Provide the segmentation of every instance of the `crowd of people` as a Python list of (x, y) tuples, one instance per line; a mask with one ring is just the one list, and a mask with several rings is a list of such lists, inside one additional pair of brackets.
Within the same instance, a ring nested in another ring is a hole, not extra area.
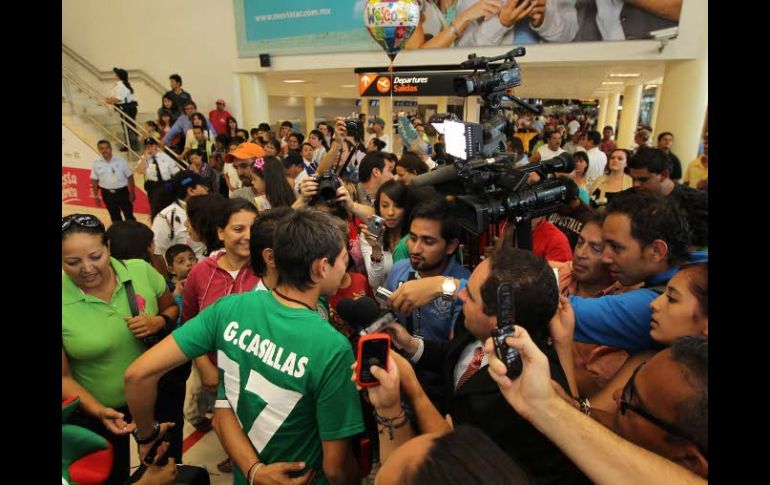
[[(157, 135), (144, 140), (145, 151), (133, 172), (103, 139), (91, 174), (95, 197), (108, 208), (112, 223), (108, 230), (95, 215), (77, 214), (62, 217), (62, 398), (81, 398), (75, 422), (102, 435), (113, 445), (115, 458), (109, 483), (125, 483), (129, 476), (129, 435), (133, 434), (143, 457), (157, 440), (170, 441), (165, 453), (180, 464), (184, 419), (203, 432), (214, 429), (228, 457), (218, 468), (233, 473), (234, 483), (355, 483), (373, 467), (377, 483), (702, 483), (708, 476), (708, 249), (707, 140), (701, 157), (683, 169), (671, 150), (673, 134), (660, 134), (657, 147), (646, 146), (650, 132), (641, 128), (635, 147), (618, 147), (608, 126), (599, 135), (590, 119), (581, 116), (517, 117), (509, 126), (507, 148), (517, 165), (545, 161), (567, 151), (575, 155), (575, 171), (564, 175), (569, 200), (556, 212), (532, 219), (532, 250), (516, 248), (513, 224), (495, 223), (485, 235), (473, 236), (458, 225), (454, 195), (412, 183), (414, 178), (448, 162), (440, 138), (435, 144), (418, 117), (397, 116), (404, 152), (396, 155), (381, 118), (321, 122), (304, 136), (285, 120), (274, 133), (268, 122), (246, 132), (219, 101), (207, 117), (200, 113), (176, 74), (158, 112)], [(357, 389), (355, 347), (361, 322), (336, 311), (345, 299), (371, 298), (381, 286), (392, 293), (378, 302), (397, 319), (384, 329), (393, 343), (386, 365), (369, 367), (380, 385)], [(513, 287), (516, 328), (505, 344), (517, 350), (524, 365), (521, 377), (510, 380), (489, 339), (498, 325), (497, 289), (504, 283)], [(142, 174), (151, 204), (152, 226), (136, 222), (130, 207), (135, 194), (134, 173)], [(169, 148), (187, 163), (182, 166), (163, 150)], [(364, 439), (376, 444), (369, 455)]]

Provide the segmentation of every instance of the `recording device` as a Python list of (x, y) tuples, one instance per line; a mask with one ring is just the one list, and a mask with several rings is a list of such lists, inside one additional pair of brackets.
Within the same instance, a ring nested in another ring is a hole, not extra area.
[(522, 362), (519, 352), (505, 343), (505, 338), (514, 336), (515, 313), (513, 291), (510, 283), (502, 283), (497, 290), (497, 314), (498, 328), (492, 329), (492, 335), (496, 356), (505, 364), (507, 369), (506, 374), (510, 379), (515, 379), (522, 373)]
[(392, 294), (393, 293), (389, 290), (383, 287), (378, 287), (376, 291), (375, 292), (375, 297), (377, 297), (383, 301), (387, 302)]
[(331, 170), (327, 170), (321, 173), (320, 173), (315, 176), (316, 180), (319, 185), (318, 192), (311, 202), (311, 205), (319, 200), (323, 200), (329, 203), (336, 201), (337, 195), (337, 190), (340, 186), (340, 181), (336, 174)]
[(370, 373), (370, 367), (375, 365), (388, 371), (388, 361), (390, 346), (390, 338), (388, 334), (382, 333), (376, 333), (369, 335), (364, 335), (358, 342), (356, 383), (362, 387), (370, 387), (379, 385), (379, 381)]
[(362, 297), (355, 300), (348, 298), (343, 299), (337, 304), (336, 309), (337, 314), (345, 321), (358, 329), (359, 335), (364, 336), (373, 334), (381, 331), (387, 325), (397, 321), (395, 315), (389, 311), (382, 311), (376, 301), (368, 297)]
[[(542, 163), (533, 163), (517, 168), (514, 153), (504, 153), (507, 121), (500, 111), (502, 97), (506, 96), (527, 110), (540, 114), (543, 107), (531, 105), (511, 94), (508, 90), (521, 84), (520, 70), (515, 58), (526, 54), (524, 47), (518, 47), (500, 56), (489, 58), (472, 55), (460, 65), (466, 69), (473, 68), (474, 73), (453, 79), (455, 91), (458, 96), (480, 95), (484, 100), (487, 112), (482, 123), (466, 123), (441, 114), (431, 119), (431, 124), (444, 134), (448, 158), (452, 163), (416, 177), (411, 181), (414, 186), (430, 185), (443, 194), (455, 196), (457, 220), (461, 227), (477, 235), (484, 233), (489, 225), (507, 219), (515, 223), (519, 248), (531, 249), (531, 219), (554, 212), (567, 202), (567, 189), (565, 181), (548, 177), (556, 172), (571, 172), (574, 168), (574, 158), (568, 152)], [(538, 173), (540, 181), (533, 184), (528, 183), (530, 173)], [(493, 64), (496, 60), (503, 63)]]
[(367, 229), (370, 234), (374, 237), (379, 240), (385, 232), (385, 219), (381, 217), (376, 215), (372, 215), (368, 223)]
[(361, 142), (363, 138), (364, 129), (362, 124), (358, 118), (350, 116), (344, 119), (346, 131), (347, 136), (353, 137), (357, 142)]

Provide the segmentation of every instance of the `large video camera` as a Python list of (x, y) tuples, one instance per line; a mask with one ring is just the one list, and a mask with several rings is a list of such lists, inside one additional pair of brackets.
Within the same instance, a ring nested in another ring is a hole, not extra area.
[[(447, 152), (453, 163), (416, 177), (411, 184), (418, 186), (432, 185), (442, 193), (456, 195), (458, 223), (465, 229), (477, 235), (482, 233), (492, 224), (508, 218), (516, 224), (519, 247), (531, 249), (530, 219), (554, 212), (567, 202), (566, 182), (551, 175), (557, 172), (571, 172), (574, 168), (574, 159), (568, 152), (543, 162), (516, 167), (513, 154), (505, 153), (505, 130), (507, 121), (501, 112), (501, 103), (504, 95), (527, 110), (540, 114), (543, 109), (531, 105), (511, 94), (508, 90), (521, 84), (520, 70), (515, 58), (525, 55), (525, 48), (519, 47), (500, 56), (491, 58), (471, 56), (460, 66), (475, 72), (454, 79), (455, 92), (459, 96), (480, 95), (484, 100), (488, 113), (482, 123), (463, 122), (451, 117), (439, 117), (431, 120), (434, 127), (444, 135)], [(531, 173), (539, 175), (539, 181), (529, 184)]]

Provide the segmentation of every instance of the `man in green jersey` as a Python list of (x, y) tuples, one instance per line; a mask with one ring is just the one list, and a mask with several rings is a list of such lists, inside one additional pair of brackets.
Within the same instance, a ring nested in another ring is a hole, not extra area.
[(171, 424), (159, 426), (153, 417), (157, 380), (162, 374), (186, 361), (217, 349), (220, 382), (215, 417), (215, 429), (226, 451), (237, 466), (234, 470), (234, 483), (270, 483), (301, 475), (300, 484), (314, 477), (317, 483), (349, 484), (361, 482), (349, 439), (364, 430), (359, 398), (348, 373), (354, 357), (348, 341), (316, 312), (319, 296), (335, 294), (345, 273), (348, 259), (346, 237), (330, 215), (315, 211), (298, 210), (281, 219), (275, 231), (273, 253), (278, 272), (278, 282), (271, 291), (250, 292), (223, 297), (141, 356), (126, 371), (126, 392), (130, 409), (137, 426), (136, 435), (142, 457)]

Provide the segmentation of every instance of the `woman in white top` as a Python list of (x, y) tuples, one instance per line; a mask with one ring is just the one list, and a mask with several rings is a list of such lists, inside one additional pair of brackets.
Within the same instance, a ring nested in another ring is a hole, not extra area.
[(389, 180), (381, 186), (376, 195), (374, 203), (375, 214), (385, 219), (385, 228), (380, 238), (375, 238), (370, 234), (365, 223), (361, 225), (360, 243), (369, 283), (373, 291), (383, 285), (393, 264), (392, 253), (395, 247), (408, 230), (408, 193), (407, 186), (401, 182), (394, 180)]
[(320, 130), (316, 129), (310, 132), (308, 138), (308, 142), (313, 146), (314, 150), (313, 157), (311, 162), (317, 167), (320, 163), (323, 158), (326, 154), (329, 148), (326, 142), (325, 138), (323, 134)]
[[(135, 128), (136, 126), (135, 122), (137, 114), (138, 104), (134, 94), (134, 88), (129, 84), (127, 71), (119, 68), (114, 68), (116, 82), (111, 91), (111, 96), (105, 99), (106, 103), (114, 105), (119, 114), (123, 117), (127, 124)], [(126, 147), (121, 147), (119, 151), (127, 151), (127, 146), (131, 146), (132, 150), (139, 151), (139, 145), (136, 133), (124, 124), (123, 127), (125, 139)]]
[(608, 203), (608, 194), (613, 194), (633, 187), (633, 179), (625, 173), (629, 152), (624, 149), (616, 149), (610, 153), (608, 164), (608, 174), (601, 176), (597, 179), (589, 190), (589, 194), (591, 198), (591, 205), (594, 207), (602, 206)]

